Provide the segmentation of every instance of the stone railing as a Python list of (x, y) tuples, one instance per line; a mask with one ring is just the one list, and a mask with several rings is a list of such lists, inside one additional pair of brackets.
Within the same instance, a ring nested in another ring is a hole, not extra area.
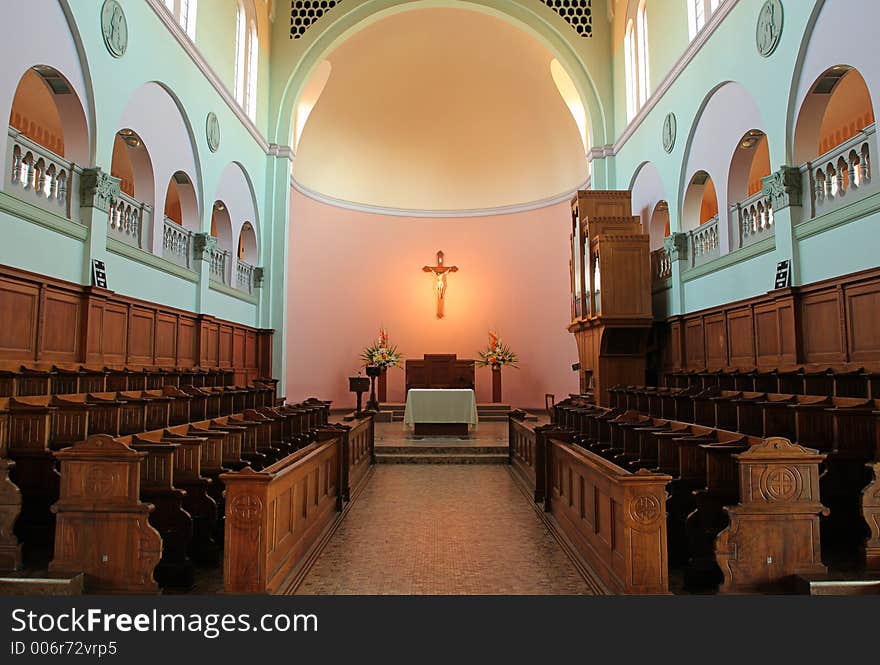
[(739, 239), (738, 247), (744, 247), (774, 234), (774, 217), (771, 202), (761, 191), (730, 207), (730, 220), (738, 226), (731, 236)]
[(231, 253), (227, 250), (218, 249), (211, 250), (210, 263), (210, 279), (223, 284), (229, 284), (229, 266), (231, 263)]
[(689, 232), (689, 243), (691, 262), (692, 267), (700, 265), (720, 256), (719, 241), (719, 218), (717, 215), (710, 220)]
[(236, 277), (236, 288), (247, 293), (252, 293), (255, 285), (254, 274), (254, 267), (247, 263), (240, 260), (237, 262)]
[(152, 218), (151, 207), (124, 193), (120, 193), (118, 198), (110, 204), (109, 227), (110, 237), (135, 247), (144, 248), (143, 228), (149, 227)]
[(166, 217), (164, 218), (163, 241), (163, 257), (168, 260), (180, 266), (187, 268), (192, 268), (193, 257), (192, 248), (192, 232), (181, 225)]
[(853, 137), (816, 159), (801, 166), (800, 170), (804, 179), (804, 192), (810, 194), (812, 206), (810, 218), (822, 215), (830, 210), (874, 192), (878, 189), (873, 182), (871, 165), (875, 142), (875, 125), (871, 124)]
[(657, 285), (661, 284), (672, 277), (672, 262), (668, 254), (664, 248), (660, 248), (650, 253), (651, 260), (652, 280), (653, 284)]
[(73, 221), (79, 222), (79, 203), (78, 194), (80, 183), (81, 169), (25, 136), (22, 132), (10, 127), (8, 131), (8, 150), (7, 160), (9, 184), (7, 191), (14, 196)]

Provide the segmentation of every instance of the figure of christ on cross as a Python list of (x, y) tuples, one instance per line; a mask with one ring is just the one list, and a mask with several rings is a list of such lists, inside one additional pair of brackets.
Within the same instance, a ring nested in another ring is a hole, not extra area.
[(458, 266), (444, 266), (444, 254), (441, 250), (436, 253), (437, 265), (433, 266), (424, 266), (422, 271), (432, 273), (435, 281), (436, 315), (438, 319), (444, 317), (445, 294), (447, 287), (447, 275), (458, 271)]

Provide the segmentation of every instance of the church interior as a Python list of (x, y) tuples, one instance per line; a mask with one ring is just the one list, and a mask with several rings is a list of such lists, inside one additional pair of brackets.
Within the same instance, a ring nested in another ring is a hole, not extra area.
[(880, 191), (874, 191), (875, 97), (880, 98), (880, 60), (873, 49), (880, 4), (867, 0), (29, 0), (0, 7), (0, 111), (8, 117), (0, 207), (0, 594), (541, 595), (880, 595), (880, 232)]

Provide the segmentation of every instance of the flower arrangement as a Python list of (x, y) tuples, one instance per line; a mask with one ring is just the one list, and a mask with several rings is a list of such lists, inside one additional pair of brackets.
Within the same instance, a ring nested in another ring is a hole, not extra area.
[(490, 367), (493, 369), (499, 369), (503, 366), (510, 366), (518, 369), (518, 356), (506, 345), (501, 342), (497, 334), (493, 331), (489, 331), (489, 344), (487, 349), (479, 352), (479, 359), (475, 363), (480, 367)]
[(388, 335), (383, 326), (379, 331), (379, 337), (368, 346), (364, 350), (361, 356), (364, 366), (376, 366), (386, 369), (392, 367), (399, 367), (402, 355), (398, 350), (396, 345), (390, 344)]

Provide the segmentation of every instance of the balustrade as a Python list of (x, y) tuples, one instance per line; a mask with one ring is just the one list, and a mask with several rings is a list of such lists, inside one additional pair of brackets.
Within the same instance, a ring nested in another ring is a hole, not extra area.
[(651, 252), (652, 281), (656, 284), (661, 283), (671, 278), (672, 274), (672, 263), (668, 254), (664, 248), (660, 248)]
[(181, 225), (166, 217), (164, 220), (163, 243), (163, 257), (183, 267), (188, 268), (192, 268), (192, 232)]
[(254, 271), (254, 267), (247, 263), (240, 260), (238, 260), (236, 274), (237, 272), (236, 284), (238, 289), (248, 293), (252, 293), (254, 286), (254, 279), (253, 275)]
[(774, 234), (774, 215), (771, 202), (761, 191), (730, 207), (730, 219), (737, 222), (737, 232), (731, 235), (739, 238), (739, 247), (744, 247)]
[(151, 207), (122, 192), (116, 200), (111, 203), (109, 218), (109, 230), (112, 237), (134, 247), (143, 248), (144, 239), (142, 231), (145, 226), (149, 226), (151, 215)]
[(210, 262), (210, 279), (225, 284), (229, 284), (229, 267), (231, 256), (229, 250), (215, 249), (211, 251)]
[(8, 175), (11, 183), (10, 192), (26, 201), (71, 220), (79, 222), (78, 205), (78, 197), (70, 194), (78, 191), (81, 169), (27, 137), (21, 132), (11, 127), (8, 131)]
[(707, 262), (719, 256), (720, 252), (719, 245), (719, 217), (715, 216), (710, 220), (689, 232), (689, 243), (692, 266), (697, 266)]
[(810, 193), (812, 206), (811, 217), (815, 217), (841, 205), (843, 201), (851, 202), (876, 190), (872, 182), (871, 163), (875, 137), (875, 125), (872, 124), (847, 141), (814, 160), (800, 167), (804, 180), (804, 191)]

